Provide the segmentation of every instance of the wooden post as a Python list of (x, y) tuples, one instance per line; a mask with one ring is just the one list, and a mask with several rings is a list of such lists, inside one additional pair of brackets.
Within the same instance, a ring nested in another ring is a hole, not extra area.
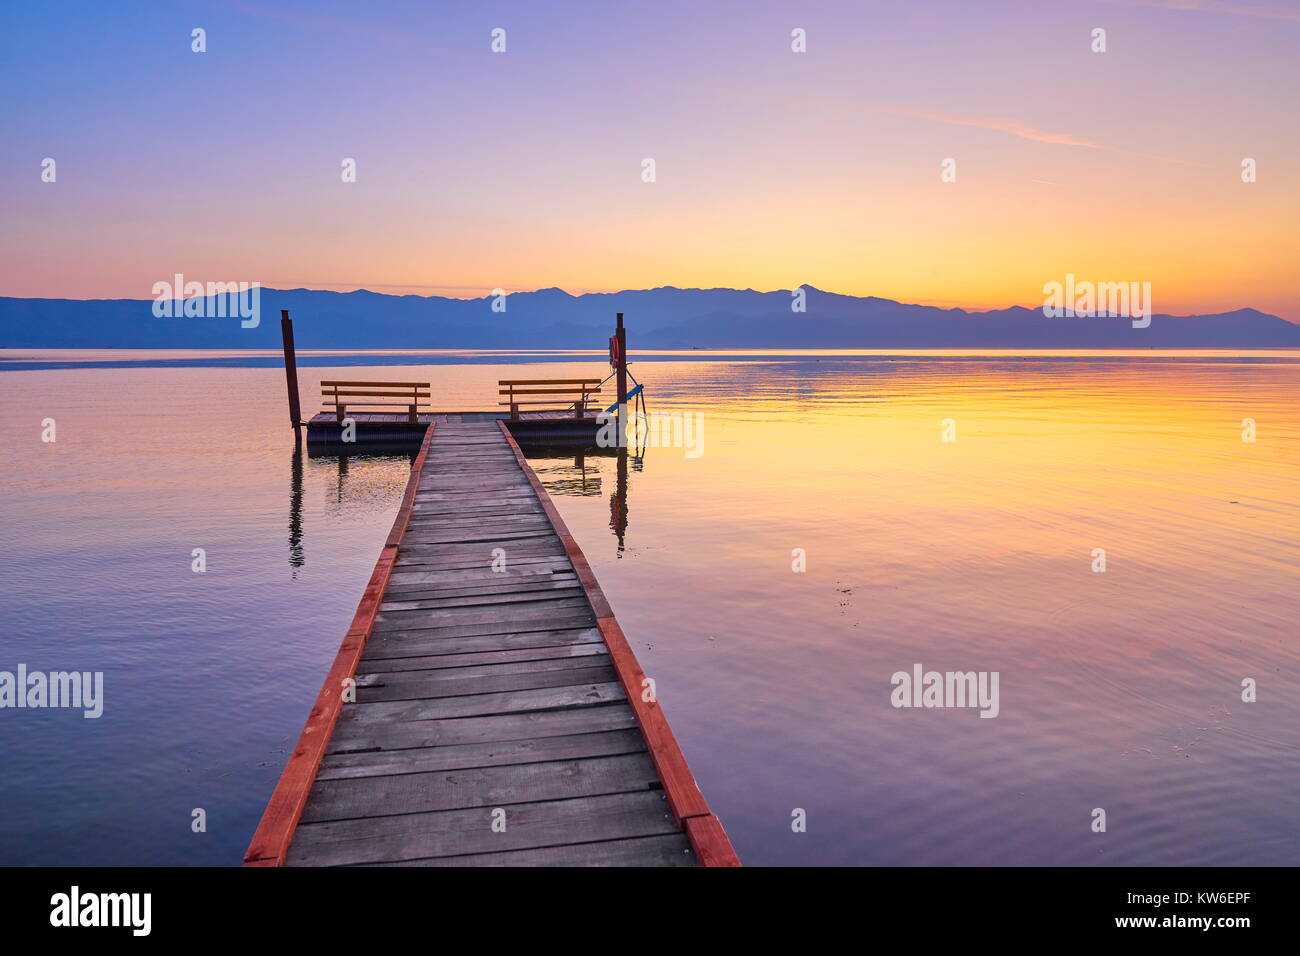
[(619, 447), (626, 447), (627, 425), (627, 369), (626, 332), (623, 321), (623, 313), (619, 312), (616, 316), (616, 337), (618, 349), (618, 364), (616, 368), (616, 384), (618, 408), (618, 423)]
[(300, 441), (302, 421), (299, 396), (296, 360), (292, 323), (287, 310), (281, 310), (281, 325), (291, 424), (295, 430), (296, 438)]

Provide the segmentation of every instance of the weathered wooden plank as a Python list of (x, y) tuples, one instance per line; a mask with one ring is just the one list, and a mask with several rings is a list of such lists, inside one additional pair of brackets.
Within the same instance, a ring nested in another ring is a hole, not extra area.
[(420, 489), (425, 499), (437, 503), (446, 503), (446, 499), (459, 497), (462, 501), (481, 501), (488, 497), (495, 498), (499, 495), (505, 497), (516, 496), (523, 500), (527, 500), (528, 488), (518, 482), (503, 483), (491, 481), (480, 476), (465, 476), (454, 482), (448, 481), (443, 483), (424, 485)]
[(461, 494), (471, 496), (471, 500), (478, 500), (501, 493), (518, 492), (526, 501), (527, 487), (519, 481), (504, 482), (477, 475), (466, 475), (447, 478), (440, 482), (428, 483), (421, 486), (420, 490), (427, 497), (436, 499), (438, 495), (450, 495)]
[(614, 704), (574, 709), (530, 711), (463, 718), (375, 723), (354, 721), (346, 714), (339, 719), (328, 753), (346, 753), (370, 750), (393, 750), (446, 746), (466, 743), (534, 739), (549, 736), (591, 733), (636, 727), (635, 716), (627, 704)]
[(506, 605), (537, 601), (538, 597), (555, 598), (581, 597), (582, 589), (576, 585), (576, 578), (569, 582), (561, 581), (545, 586), (533, 586), (528, 588), (500, 589), (478, 594), (444, 595), (427, 596), (423, 593), (417, 595), (389, 594), (390, 599), (381, 605), (381, 611), (386, 612), (468, 607), (502, 607)]
[(413, 522), (409, 530), (412, 541), (419, 542), (427, 540), (430, 534), (448, 534), (471, 532), (480, 535), (489, 532), (505, 537), (527, 537), (540, 530), (553, 534), (543, 514), (531, 513), (503, 515), (472, 515), (462, 520), (452, 519), (439, 515), (426, 520), (422, 519)]
[(481, 492), (488, 490), (522, 490), (527, 488), (527, 481), (521, 472), (514, 470), (509, 474), (497, 474), (487, 477), (447, 471), (430, 473), (422, 478), (419, 487), (419, 491), (437, 493), (440, 489), (453, 493), (462, 491)]
[(476, 665), (572, 658), (599, 657), (608, 653), (602, 642), (578, 643), (560, 646), (524, 648), (465, 654), (449, 654), (434, 656), (391, 658), (364, 658), (360, 665), (370, 674), (390, 673), (412, 671), (451, 669)]
[[(454, 504), (479, 502), (488, 497), (470, 486), (460, 490), (432, 489), (424, 491), (420, 496), (421, 503), (429, 503), (440, 506), (446, 506)], [(496, 489), (490, 497), (494, 501), (521, 502), (531, 500), (531, 495), (528, 489), (522, 486), (513, 486), (508, 489)]]
[(596, 627), (550, 630), (538, 630), (487, 634), (464, 637), (436, 637), (432, 638), (411, 636), (375, 635), (367, 644), (362, 658), (367, 668), (373, 668), (375, 660), (399, 658), (426, 658), (433, 655), (459, 655), (480, 652), (496, 652), (517, 649), (530, 649), (593, 643), (603, 646), (603, 639)]
[[(496, 556), (492, 554), (496, 544), (480, 542), (429, 542), (412, 539), (401, 549), (400, 559), (405, 562), (415, 561), (433, 563), (456, 560), (467, 557)], [(568, 556), (556, 538), (535, 537), (528, 540), (519, 540), (508, 546), (506, 564), (507, 568), (518, 559), (530, 558), (549, 559)]]
[(411, 637), (426, 640), (437, 638), (453, 638), (491, 635), (518, 634), (527, 632), (563, 630), (592, 627), (595, 623), (589, 609), (579, 608), (576, 613), (557, 613), (529, 621), (513, 621), (444, 626), (417, 626), (409, 623), (393, 625), (386, 629), (376, 628), (374, 633), (390, 639)]
[(497, 547), (509, 547), (509, 543), (537, 539), (547, 539), (553, 537), (553, 533), (548, 529), (533, 529), (521, 528), (511, 529), (487, 527), (481, 528), (441, 529), (435, 528), (412, 528), (408, 539), (413, 545), (488, 542)]
[[(383, 700), (411, 700), (542, 687), (562, 686), (544, 675), (570, 675), (570, 683), (596, 683), (609, 678), (604, 669), (610, 666), (608, 655), (589, 654), (579, 655), (568, 654), (549, 657), (475, 664), (452, 667), (370, 671), (364, 661), (360, 664), (354, 687), (359, 691), (367, 691), (358, 697), (359, 702)], [(499, 686), (488, 685), (499, 678), (512, 678)], [(538, 680), (530, 685), (527, 680)]]
[[(430, 476), (431, 482), (439, 476), (444, 477), (471, 474), (489, 474), (494, 477), (505, 477), (505, 470), (511, 466), (506, 464), (507, 459), (505, 455), (495, 453), (490, 455), (459, 455), (453, 458), (435, 458), (432, 463), (435, 471)], [(509, 477), (513, 477), (513, 468), (512, 473)]]
[(438, 475), (456, 475), (458, 469), (464, 467), (472, 468), (485, 465), (496, 465), (496, 475), (504, 479), (516, 479), (520, 473), (505, 457), (499, 450), (474, 456), (469, 456), (459, 453), (453, 456), (443, 457), (435, 456), (432, 461), (433, 470), (425, 477), (432, 482)]
[(516, 672), (498, 673), (477, 676), (464, 674), (457, 670), (430, 672), (401, 673), (385, 675), (369, 686), (357, 686), (355, 693), (358, 704), (386, 701), (419, 701), (475, 695), (608, 682), (617, 680), (617, 674), (607, 661), (561, 661), (525, 662), (534, 665), (563, 663), (563, 667), (528, 667)]
[[(607, 664), (609, 661), (591, 660), (592, 655), (576, 655), (569, 654), (554, 657), (492, 662), (439, 668), (409, 669), (394, 671), (370, 671), (364, 661), (359, 664), (355, 680), (357, 688), (404, 685), (419, 686), (432, 681), (485, 677), (546, 671), (569, 671)], [(605, 650), (598, 645), (576, 645), (576, 647)], [(425, 658), (422, 660), (437, 660), (437, 658)], [(453, 654), (452, 659), (461, 659)]]
[[(443, 554), (454, 556), (462, 552), (471, 551), (476, 544), (481, 550), (482, 546), (479, 542), (454, 540), (442, 542), (428, 540), (422, 535), (408, 539), (404, 550), (414, 553), (432, 556)], [(553, 535), (549, 537), (532, 534), (521, 535), (514, 545), (520, 555), (532, 553), (551, 555), (564, 552), (555, 547), (561, 543)], [(499, 529), (498, 536), (505, 538), (516, 537), (510, 533), (511, 529)], [(517, 528), (516, 531), (535, 531), (536, 529)]]
[[(487, 573), (506, 575), (518, 573), (540, 573), (549, 568), (573, 569), (563, 550), (551, 549), (551, 553), (518, 554), (512, 549), (506, 556), (504, 570), (492, 571), (492, 564), (495, 560), (491, 550), (477, 547), (458, 554), (430, 555), (404, 555), (399, 552), (394, 575), (417, 574), (439, 574), (426, 580), (433, 581), (443, 580), (442, 572), (466, 571), (463, 580)], [(406, 582), (407, 578), (399, 576), (398, 581)]]
[(555, 617), (581, 613), (593, 618), (584, 597), (560, 597), (547, 600), (538, 600), (525, 603), (483, 608), (457, 608), (381, 611), (376, 620), (376, 630), (390, 630), (396, 628), (431, 627), (443, 627), (512, 622), (534, 622)]
[(428, 866), (451, 867), (524, 866), (547, 867), (575, 866), (626, 867), (638, 866), (659, 867), (696, 865), (686, 838), (680, 833), (634, 839), (599, 842), (589, 842), (518, 851), (435, 858), (395, 863), (371, 864), (381, 866)]
[[(477, 446), (471, 451), (469, 445), (459, 445), (456, 452), (440, 452), (432, 456), (430, 461), (432, 468), (428, 477), (435, 478), (440, 475), (475, 468), (485, 464), (499, 464), (507, 459), (508, 450), (504, 453), (500, 448), (492, 446)], [(498, 467), (495, 474), (504, 475), (513, 471)]]
[[(494, 546), (481, 544), (470, 546), (445, 547), (435, 552), (416, 550), (398, 553), (395, 574), (461, 570), (482, 572), (492, 570), (492, 564), (503, 555), (493, 554)], [(544, 546), (533, 545), (525, 550), (515, 547), (504, 549), (504, 570), (496, 573), (508, 574), (527, 565), (538, 565), (527, 570), (536, 573), (547, 567), (562, 567), (572, 571), (572, 565), (562, 548), (546, 542)]]
[[(466, 461), (472, 461), (482, 457), (500, 458), (504, 451), (508, 452), (508, 445), (465, 441), (458, 441), (453, 444), (443, 447), (436, 446), (431, 452), (431, 460), (441, 468), (445, 464), (453, 467)], [(442, 441), (448, 441), (452, 436), (444, 434)]]
[(441, 719), (490, 715), (535, 710), (548, 710), (597, 706), (628, 699), (620, 683), (612, 681), (588, 684), (457, 696), (427, 700), (402, 701), (362, 702), (346, 705), (350, 717), (359, 722), (375, 722)]
[(466, 519), (487, 516), (539, 515), (544, 513), (539, 504), (528, 499), (519, 499), (517, 503), (504, 502), (478, 506), (468, 505), (435, 505), (431, 503), (426, 507), (417, 496), (417, 504), (421, 504), (420, 513), (420, 520), (440, 518), (459, 518)]
[(602, 732), (485, 743), (477, 743), (402, 750), (327, 755), (323, 758), (316, 780), (345, 779), (532, 763), (639, 753), (645, 750), (644, 740), (637, 728)]
[(502, 806), (510, 804), (656, 789), (659, 779), (646, 753), (519, 765), (338, 780), (318, 780), (302, 813), (303, 822), (351, 819), (438, 810)]
[[(414, 555), (428, 557), (449, 556), (453, 557), (474, 551), (491, 550), (480, 544), (448, 542), (444, 543), (433, 543), (412, 539), (403, 543), (403, 557)], [(510, 553), (517, 556), (566, 554), (561, 543), (556, 537), (524, 540), (515, 543), (510, 549)]]
[(484, 526), (446, 529), (434, 526), (424, 528), (413, 528), (409, 533), (409, 546), (418, 553), (439, 546), (461, 546), (464, 551), (473, 547), (489, 550), (500, 548), (509, 553), (512, 547), (532, 543), (549, 543), (554, 536), (548, 530), (537, 527), (520, 526), (511, 528)]
[(506, 806), (505, 829), (493, 828), (490, 809), (476, 808), (302, 825), (288, 860), (295, 865), (331, 866), (406, 861), (489, 852), (498, 853), (565, 844), (577, 835), (587, 841), (600, 842), (677, 833), (660, 793), (636, 792)]
[(488, 497), (484, 492), (523, 493), (526, 489), (526, 481), (521, 477), (504, 477), (482, 474), (456, 473), (447, 472), (439, 477), (423, 480), (417, 492), (427, 496), (472, 494), (480, 500)]
[[(474, 519), (482, 517), (533, 517), (544, 513), (536, 503), (524, 499), (516, 504), (504, 503), (481, 507), (468, 506), (431, 505), (428, 511), (421, 510), (420, 520), (463, 519)], [(433, 510), (436, 508), (449, 508), (449, 511)]]
[(448, 582), (442, 585), (431, 582), (418, 582), (406, 586), (394, 585), (390, 576), (390, 585), (385, 597), (394, 600), (422, 600), (480, 596), (517, 594), (547, 591), (576, 587), (578, 583), (577, 576), (570, 571), (554, 572), (548, 569), (545, 573), (530, 575), (517, 574), (509, 576), (499, 573), (464, 583)]

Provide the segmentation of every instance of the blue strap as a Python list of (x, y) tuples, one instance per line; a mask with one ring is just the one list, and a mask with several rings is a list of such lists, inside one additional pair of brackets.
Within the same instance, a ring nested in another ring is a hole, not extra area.
[[(642, 391), (643, 386), (639, 384), (628, 392), (627, 397), (630, 400)], [(618, 407), (619, 402), (615, 402), (614, 404), (608, 407), (605, 411), (607, 414), (615, 411)]]

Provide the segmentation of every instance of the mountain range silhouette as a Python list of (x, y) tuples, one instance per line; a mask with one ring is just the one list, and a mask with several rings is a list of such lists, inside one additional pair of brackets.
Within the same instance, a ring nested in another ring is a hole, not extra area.
[(0, 346), (36, 348), (279, 348), (279, 309), (290, 309), (298, 348), (464, 348), (469, 349), (604, 348), (616, 311), (624, 311), (633, 349), (1002, 347), (1009, 348), (1300, 347), (1300, 325), (1249, 307), (1217, 314), (1178, 316), (1155, 313), (1148, 328), (1134, 328), (1127, 317), (1046, 318), (1041, 310), (1018, 306), (981, 312), (907, 304), (884, 298), (841, 295), (805, 286), (805, 312), (793, 312), (791, 291), (661, 288), (572, 295), (557, 287), (509, 294), (503, 311), (493, 311), (491, 297), (468, 299), (376, 293), (261, 289), (259, 326), (241, 329), (239, 318), (155, 318), (153, 300), (0, 298)]

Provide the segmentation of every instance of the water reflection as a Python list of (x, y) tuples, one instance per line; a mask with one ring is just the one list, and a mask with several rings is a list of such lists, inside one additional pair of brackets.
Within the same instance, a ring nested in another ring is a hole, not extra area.
[(616, 490), (610, 499), (610, 526), (618, 540), (618, 553), (623, 553), (625, 546), (625, 534), (628, 522), (628, 498), (627, 494), (628, 462), (627, 448), (620, 448), (618, 452), (616, 473), (617, 477)]
[(584, 498), (599, 497), (603, 491), (603, 469), (600, 462), (589, 463), (588, 459), (615, 459), (615, 483), (609, 498), (609, 526), (618, 541), (617, 553), (620, 557), (626, 548), (626, 533), (629, 522), (629, 471), (641, 472), (644, 468), (644, 448), (639, 455), (631, 453), (627, 447), (611, 448), (587, 446), (577, 449), (544, 445), (520, 445), (525, 457), (534, 462), (533, 467), (547, 492), (552, 495)]
[(289, 564), (294, 570), (293, 577), (297, 577), (296, 570), (304, 566), (305, 562), (304, 550), (302, 545), (303, 535), (303, 475), (303, 448), (298, 442), (292, 455), (290, 473), (291, 477), (289, 507), (288, 537), (289, 545)]
[(399, 454), (367, 452), (350, 455), (328, 455), (309, 448), (305, 457), (301, 446), (297, 446), (291, 454), (289, 474), (288, 541), (288, 559), (293, 578), (297, 579), (299, 570), (305, 566), (305, 536), (304, 513), (308, 472), (326, 487), (325, 499), (330, 514), (349, 521), (391, 511), (394, 503), (404, 491), (416, 454), (410, 451)]

